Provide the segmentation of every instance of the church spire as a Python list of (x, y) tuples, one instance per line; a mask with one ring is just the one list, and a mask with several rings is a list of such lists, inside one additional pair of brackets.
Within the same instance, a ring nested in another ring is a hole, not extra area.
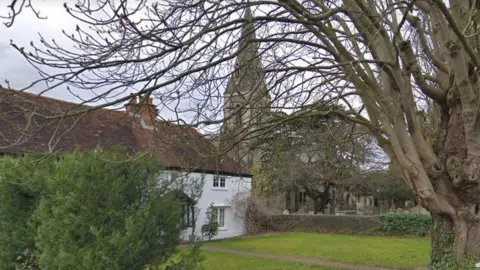
[(244, 21), (245, 21), (240, 40), (239, 49), (240, 54), (246, 54), (248, 49), (248, 53), (252, 53), (256, 54), (256, 48), (254, 41), (256, 38), (255, 31), (252, 14), (250, 6), (247, 6), (245, 12), (244, 17)]
[(241, 91), (246, 89), (240, 89), (240, 84), (243, 85), (246, 83), (239, 83), (240, 80), (242, 82), (253, 79), (249, 76), (253, 74), (255, 78), (262, 74), (262, 68), (260, 60), (258, 57), (256, 38), (255, 30), (252, 13), (250, 6), (247, 6), (244, 15), (244, 25), (240, 37), (234, 71), (225, 91), (225, 94), (230, 94), (235, 91)]
[(219, 146), (222, 150), (231, 149), (227, 152), (233, 159), (244, 162), (249, 169), (258, 159), (258, 153), (251, 148), (252, 141), (248, 137), (252, 135), (265, 118), (270, 113), (270, 99), (264, 77), (264, 73), (258, 51), (258, 43), (256, 40), (255, 28), (251, 8), (247, 6), (244, 13), (244, 24), (241, 32), (235, 65), (224, 94), (224, 104), (223, 108), (226, 119), (222, 126), (221, 130)]

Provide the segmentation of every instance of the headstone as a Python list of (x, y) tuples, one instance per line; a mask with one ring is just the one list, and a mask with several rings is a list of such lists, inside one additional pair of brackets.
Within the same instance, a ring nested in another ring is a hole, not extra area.
[(284, 215), (288, 215), (289, 213), (289, 212), (286, 208), (283, 212)]
[(412, 201), (408, 200), (409, 201), (405, 201), (405, 206), (406, 208), (410, 208), (414, 207), (414, 205)]
[(314, 215), (314, 211), (308, 211), (308, 215)]
[(426, 215), (430, 215), (430, 214), (426, 209), (419, 205), (416, 206), (409, 209), (408, 208), (408, 212), (415, 213), (423, 214)]

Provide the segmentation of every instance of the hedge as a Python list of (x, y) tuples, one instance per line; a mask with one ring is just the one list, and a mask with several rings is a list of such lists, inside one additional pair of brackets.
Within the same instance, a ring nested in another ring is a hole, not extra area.
[(403, 235), (407, 235), (424, 236), (428, 234), (432, 225), (432, 220), (430, 216), (422, 214), (414, 213), (388, 213), (379, 216), (380, 224), (379, 231), (390, 234)]
[(316, 232), (326, 232), (352, 234), (363, 234), (373, 232), (379, 225), (379, 219), (373, 216), (347, 216), (325, 215), (275, 215), (268, 218), (272, 230), (284, 232), (291, 231)]
[(423, 236), (428, 234), (431, 226), (431, 217), (426, 215), (411, 213), (389, 213), (384, 215), (370, 216), (346, 215), (347, 216), (325, 215), (270, 215), (261, 219), (257, 218), (255, 222), (256, 228), (251, 233), (276, 232), (289, 232), (293, 231), (335, 233), (350, 234), (374, 235), (379, 234), (413, 236)]

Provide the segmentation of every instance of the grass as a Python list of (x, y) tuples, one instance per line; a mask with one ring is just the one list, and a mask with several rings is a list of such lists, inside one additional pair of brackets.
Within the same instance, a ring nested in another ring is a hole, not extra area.
[(306, 233), (289, 233), (266, 237), (238, 238), (208, 243), (207, 245), (224, 248), (291, 256), (322, 259), (346, 263), (353, 263), (365, 265), (409, 269), (415, 269), (416, 267), (428, 265), (430, 250), (430, 243), (428, 239), (420, 238), (382, 237)]
[(210, 252), (202, 251), (202, 253), (205, 257), (205, 259), (202, 263), (205, 269), (206, 270), (222, 270), (226, 269), (231, 270), (243, 270), (247, 269), (264, 270), (340, 270), (338, 269), (328, 268), (319, 266), (303, 264), (302, 263), (286, 262), (274, 260), (248, 257), (244, 256)]
[[(222, 253), (206, 251), (201, 251), (201, 254), (204, 259), (201, 263), (205, 270), (242, 270), (246, 269), (265, 270), (342, 270), (337, 268), (330, 268), (321, 266), (311, 265), (300, 263), (279, 261), (277, 260), (257, 258), (248, 256), (225, 254), (227, 253)], [(180, 253), (185, 253), (187, 249), (180, 249), (177, 254), (174, 255), (173, 259), (178, 261)], [(165, 270), (165, 266), (161, 266), (160, 268), (153, 268), (156, 269), (160, 269)], [(145, 270), (151, 269), (149, 267)]]

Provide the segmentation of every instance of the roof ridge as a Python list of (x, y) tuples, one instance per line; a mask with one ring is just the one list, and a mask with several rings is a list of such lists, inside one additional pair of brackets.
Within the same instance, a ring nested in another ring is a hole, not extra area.
[[(94, 108), (94, 107), (95, 106), (86, 104), (78, 103), (57, 98), (35, 93), (30, 92), (23, 90), (16, 90), (16, 89), (1, 87), (0, 85), (0, 91), (9, 91), (15, 95), (20, 96), (16, 94), (22, 94), (30, 96), (34, 98), (41, 98), (50, 100), (54, 102), (59, 102), (70, 105), (74, 105), (79, 107), (83, 107)], [(105, 108), (98, 108), (94, 110), (104, 110), (112, 112), (125, 112), (123, 111), (115, 110), (107, 108), (103, 107)]]

